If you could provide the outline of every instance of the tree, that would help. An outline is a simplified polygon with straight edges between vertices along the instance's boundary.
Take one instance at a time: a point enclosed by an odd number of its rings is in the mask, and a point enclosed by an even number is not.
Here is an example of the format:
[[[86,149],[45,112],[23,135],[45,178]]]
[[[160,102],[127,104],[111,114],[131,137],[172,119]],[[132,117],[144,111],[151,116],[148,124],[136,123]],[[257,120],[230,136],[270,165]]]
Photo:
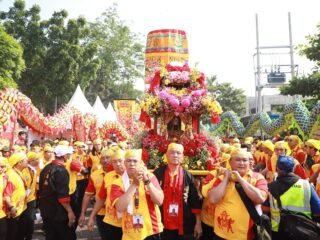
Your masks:
[[[25,67],[24,61],[22,57],[23,53],[23,50],[21,46],[15,39],[5,32],[2,26],[0,26],[0,89],[3,89],[5,87],[16,87],[16,81],[20,76]]]
[[[313,72],[311,74],[297,78],[292,79],[289,83],[289,85],[281,87],[280,90],[282,95],[301,95],[304,97],[312,97],[316,99],[316,100],[320,100],[320,73],[318,72]]]
[[[20,90],[25,94],[32,99],[33,103],[44,112],[53,112],[56,100],[59,106],[66,103],[70,98],[77,85],[88,86],[94,78],[100,61],[96,58],[97,44],[92,41],[88,38],[90,31],[87,21],[81,17],[77,19],[70,19],[65,23],[68,15],[66,11],[55,12],[49,20],[45,21],[40,19],[40,7],[36,5],[32,6],[29,10],[25,10],[25,1],[21,0],[17,0],[8,12],[1,12],[0,16],[7,31],[17,39],[19,40],[24,50],[23,56],[27,66],[26,70],[17,81]]]
[[[104,12],[101,17],[96,20],[90,27],[92,40],[98,43],[99,49],[97,56],[101,63],[97,72],[97,77],[85,91],[85,93],[89,101],[93,102],[97,94],[101,97],[102,102],[106,103],[116,99],[124,99],[128,98],[133,99],[142,94],[142,92],[134,89],[134,81],[142,76],[144,64],[143,56],[144,50],[139,36],[130,31],[129,27],[120,19],[117,13],[117,6],[113,5]]]
[[[242,116],[245,112],[245,109],[246,97],[244,94],[244,90],[235,88],[230,84],[232,83],[218,83],[216,79],[216,76],[211,76],[206,78],[208,91],[211,94],[216,96],[218,101],[222,107],[222,108],[224,112],[233,110],[238,116]]]
[[[134,89],[134,80],[142,76],[143,64],[143,46],[140,42],[138,35],[131,32],[128,26],[123,23],[118,16],[116,6],[107,9],[104,14],[93,23],[88,22],[82,17],[67,20],[68,13],[64,10],[54,13],[49,20],[41,20],[40,15],[41,8],[36,4],[28,10],[25,9],[25,0],[16,0],[8,12],[0,12],[0,17],[7,32],[16,38],[21,44],[24,50],[23,56],[27,66],[26,70],[17,81],[19,89],[30,98],[35,105],[43,112],[52,113],[56,102],[58,106],[67,103],[78,83],[81,87],[92,104],[98,94],[104,103],[119,98],[136,98],[141,92]]]
[[[281,87],[280,91],[282,95],[301,95],[304,97],[308,96],[313,98],[312,102],[320,100],[320,75],[319,71],[320,65],[320,34],[318,33],[316,34],[307,36],[306,38],[308,42],[306,45],[299,45],[298,48],[301,55],[305,55],[307,58],[315,63],[315,67],[312,73],[298,77],[292,79],[289,83],[289,85]],[[320,25],[317,26],[319,32],[320,32]]]

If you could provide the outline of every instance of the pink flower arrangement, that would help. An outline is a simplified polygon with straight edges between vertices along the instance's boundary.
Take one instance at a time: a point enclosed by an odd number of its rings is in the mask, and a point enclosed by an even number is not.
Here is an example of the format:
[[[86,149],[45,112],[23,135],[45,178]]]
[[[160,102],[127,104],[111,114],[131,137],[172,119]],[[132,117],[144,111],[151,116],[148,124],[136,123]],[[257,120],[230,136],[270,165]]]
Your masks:
[[[180,113],[185,111],[191,113],[197,112],[200,110],[201,106],[201,97],[207,95],[207,90],[205,89],[193,90],[189,90],[184,94],[180,97],[175,91],[170,88],[163,88],[161,91],[156,93],[156,94],[163,103],[163,107],[164,111],[174,111]]]

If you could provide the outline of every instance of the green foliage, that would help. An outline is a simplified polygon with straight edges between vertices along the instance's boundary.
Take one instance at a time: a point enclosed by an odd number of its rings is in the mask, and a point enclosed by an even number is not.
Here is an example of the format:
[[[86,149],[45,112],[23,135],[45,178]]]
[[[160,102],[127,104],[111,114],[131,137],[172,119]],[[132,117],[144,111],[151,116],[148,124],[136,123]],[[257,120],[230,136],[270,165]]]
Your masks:
[[[114,99],[133,99],[142,94],[142,92],[134,89],[134,81],[142,76],[144,61],[143,55],[144,51],[142,42],[137,35],[130,31],[129,27],[120,19],[117,13],[117,6],[115,5],[108,9],[90,26],[91,32],[90,38],[99,43],[99,50],[97,56],[100,59],[101,63],[98,69],[97,77],[88,88],[86,91],[86,95],[91,102],[93,102],[97,93],[101,98],[102,102],[106,103],[111,101]]]
[[[58,108],[69,100],[77,85],[80,85],[92,104],[98,94],[105,104],[115,99],[136,98],[142,92],[134,89],[134,80],[142,76],[143,63],[143,46],[139,41],[138,36],[131,32],[129,28],[122,22],[117,14],[116,6],[107,9],[105,13],[93,23],[88,23],[85,18],[68,19],[68,13],[64,10],[55,13],[47,20],[41,20],[40,14],[41,8],[36,4],[29,9],[25,9],[25,0],[16,0],[8,12],[0,12],[0,18],[7,32],[19,41],[23,48],[23,55],[26,65],[26,69],[20,77],[16,79],[19,89],[30,98],[35,105],[43,112],[52,113],[57,99]]]
[[[288,86],[285,86],[280,89],[282,95],[301,95],[304,97],[312,97],[313,99],[307,100],[307,105],[309,105],[319,100],[320,100],[320,75],[319,71],[320,63],[320,25],[317,25],[318,33],[306,37],[307,41],[307,44],[298,46],[299,51],[301,55],[305,55],[307,58],[315,63],[314,71],[310,74],[295,78],[290,81]]]
[[[218,96],[217,97],[217,99],[220,104],[221,105],[224,112],[229,111],[234,111],[238,116],[242,116],[245,112],[245,109],[246,97],[244,94],[244,90],[235,88],[230,84],[232,83],[218,83],[216,79],[216,76],[212,76],[207,78],[207,87],[210,94]]]
[[[280,91],[282,95],[301,95],[304,97],[312,97],[316,99],[320,100],[320,74],[319,72],[315,72],[309,75],[296,78],[292,79],[289,83],[289,85],[281,87]]]
[[[317,70],[319,70],[320,64],[320,23],[317,27],[318,33],[312,35],[308,35],[306,38],[307,40],[307,44],[303,45],[299,45],[298,48],[300,50],[300,54],[303,55],[304,55],[310,60],[314,62],[315,62]]]
[[[24,61],[22,57],[23,54],[23,50],[19,43],[12,37],[4,31],[3,27],[0,26],[0,89],[7,87],[16,87],[16,81],[20,76],[25,67]]]
[[[87,84],[95,77],[95,73],[98,67],[99,61],[94,58],[97,50],[97,46],[93,41],[85,41],[89,34],[89,26],[84,18],[66,20],[68,15],[66,11],[55,12],[49,20],[41,20],[40,15],[40,7],[36,4],[28,10],[25,9],[25,2],[21,0],[17,0],[8,12],[1,12],[0,15],[7,32],[19,40],[24,50],[23,56],[27,66],[26,70],[17,81],[20,90],[29,97],[30,97],[35,105],[45,112],[52,112],[54,109],[56,98],[59,106],[67,102],[78,84]]]

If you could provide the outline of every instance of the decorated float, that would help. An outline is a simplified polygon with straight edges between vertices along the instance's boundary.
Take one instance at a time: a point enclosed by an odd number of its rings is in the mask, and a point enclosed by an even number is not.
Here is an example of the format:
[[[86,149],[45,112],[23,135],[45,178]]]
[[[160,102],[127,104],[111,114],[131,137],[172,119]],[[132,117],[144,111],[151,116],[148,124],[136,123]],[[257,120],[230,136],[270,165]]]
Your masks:
[[[0,140],[10,140],[10,142],[0,143],[4,145],[12,144],[20,129],[18,119],[34,133],[41,137],[56,138],[64,137],[70,140],[76,140],[81,141],[94,140],[98,138],[109,139],[111,135],[116,135],[119,141],[124,141],[130,139],[131,137],[127,130],[117,121],[107,121],[99,127],[96,114],[90,113],[82,113],[76,108],[67,104],[61,108],[53,115],[45,116],[34,106],[29,98],[16,89],[5,89],[0,92]],[[133,124],[133,126],[137,126],[137,124]]]
[[[140,121],[144,123],[149,130],[142,137],[142,143],[143,159],[149,168],[155,168],[164,163],[164,158],[163,156],[167,149],[168,144],[175,142],[181,143],[184,147],[184,167],[193,170],[202,170],[210,168],[212,161],[217,155],[217,150],[214,141],[200,132],[200,120],[202,115],[206,114],[210,116],[213,123],[219,122],[219,114],[223,111],[213,95],[210,95],[206,87],[204,74],[195,68],[191,68],[188,64],[188,53],[186,33],[180,30],[165,29],[153,31],[148,34],[146,53],[146,70],[145,83],[147,89],[144,96],[144,99],[140,101],[141,110]]]

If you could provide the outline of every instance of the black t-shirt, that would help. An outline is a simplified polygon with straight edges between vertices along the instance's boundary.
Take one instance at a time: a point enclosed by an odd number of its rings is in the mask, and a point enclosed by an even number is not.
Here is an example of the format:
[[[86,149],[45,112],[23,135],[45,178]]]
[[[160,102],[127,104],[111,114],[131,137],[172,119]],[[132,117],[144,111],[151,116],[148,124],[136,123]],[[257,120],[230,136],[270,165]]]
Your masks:
[[[41,212],[41,216],[44,218],[48,218],[57,221],[63,221],[68,219],[67,212],[63,207],[58,201],[58,199],[67,198],[69,197],[69,175],[67,171],[63,165],[57,164],[53,162],[49,164],[42,170],[40,174],[39,185],[39,208]]]

